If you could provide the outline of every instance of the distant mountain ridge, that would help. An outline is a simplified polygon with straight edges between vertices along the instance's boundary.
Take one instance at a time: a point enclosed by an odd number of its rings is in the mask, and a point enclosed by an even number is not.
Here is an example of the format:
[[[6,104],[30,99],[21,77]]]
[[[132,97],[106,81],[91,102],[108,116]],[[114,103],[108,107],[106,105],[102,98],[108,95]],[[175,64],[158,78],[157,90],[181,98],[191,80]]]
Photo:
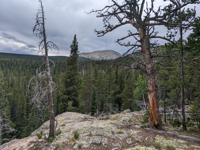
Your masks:
[[[92,52],[80,53],[79,56],[82,57],[83,57],[95,60],[102,60],[102,59],[104,60],[115,59],[121,56],[121,54],[113,50],[101,50]]]
[[[6,53],[0,52],[0,58],[11,59],[21,59],[36,60],[40,60],[44,59],[44,56],[34,55],[22,54]],[[49,56],[49,60],[50,59],[54,61],[58,60],[65,61],[69,58],[66,56]],[[89,61],[92,59],[81,57],[80,58],[79,56],[78,61]]]

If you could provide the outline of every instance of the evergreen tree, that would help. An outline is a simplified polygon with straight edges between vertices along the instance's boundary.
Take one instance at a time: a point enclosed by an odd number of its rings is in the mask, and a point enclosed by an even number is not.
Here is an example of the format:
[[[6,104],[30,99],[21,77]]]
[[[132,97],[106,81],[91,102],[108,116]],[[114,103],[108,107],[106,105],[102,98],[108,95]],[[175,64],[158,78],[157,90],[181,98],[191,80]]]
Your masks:
[[[129,72],[127,81],[126,82],[125,86],[122,93],[121,92],[122,102],[123,102],[122,105],[122,109],[129,109],[133,111],[132,103],[131,99],[133,98],[133,94],[134,86],[132,83],[133,83],[133,77],[132,72]]]
[[[76,37],[76,35],[74,35],[74,38],[72,43],[70,47],[71,48],[71,52],[70,56],[67,60],[67,67],[66,72],[64,78],[64,83],[63,100],[64,100],[63,102],[65,105],[65,111],[67,110],[67,106],[70,100],[71,102],[72,100],[72,105],[73,107],[77,107],[79,106],[78,97],[78,87],[79,79],[78,64],[78,60],[77,62],[78,56],[78,43]]]
[[[27,136],[27,134],[25,128],[27,124],[27,120],[26,115],[27,117],[26,110],[26,100],[22,92],[20,98],[21,99],[20,103],[21,102],[19,109],[20,107],[17,117],[17,122],[16,126],[17,132],[16,134],[18,138],[23,138]]]
[[[91,106],[90,110],[92,117],[97,111],[97,97],[96,90],[94,87],[92,95]]]
[[[93,70],[91,62],[88,67],[82,82],[81,87],[80,93],[79,95],[79,99],[80,105],[79,107],[82,113],[89,113],[90,111],[91,97],[93,89],[94,86],[92,81],[93,79]]]

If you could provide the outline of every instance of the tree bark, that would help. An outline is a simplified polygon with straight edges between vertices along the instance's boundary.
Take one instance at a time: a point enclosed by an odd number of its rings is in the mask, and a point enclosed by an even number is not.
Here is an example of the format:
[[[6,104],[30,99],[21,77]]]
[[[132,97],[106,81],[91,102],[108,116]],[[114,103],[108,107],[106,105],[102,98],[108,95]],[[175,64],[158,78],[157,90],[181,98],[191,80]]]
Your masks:
[[[49,61],[48,56],[48,51],[46,37],[45,26],[44,13],[42,3],[41,4],[42,11],[43,27],[43,34],[44,38],[45,54],[45,61],[46,65],[47,77],[47,84],[48,84],[47,88],[48,94],[47,98],[48,98],[49,114],[50,123],[49,127],[50,125],[49,132],[49,138],[53,137],[54,139],[54,134],[55,122],[55,118],[53,104],[52,90],[51,81],[52,79],[50,73]]]
[[[159,117],[159,108],[157,98],[156,88],[155,83],[154,64],[152,57],[151,58],[150,45],[149,39],[146,35],[146,33],[144,29],[141,29],[139,28],[138,32],[140,36],[141,42],[142,51],[145,63],[147,75],[148,94],[149,104],[149,124],[151,128],[154,128],[161,129],[161,123]]]
[[[180,40],[181,44],[180,53],[180,58],[181,72],[181,97],[182,111],[182,120],[183,130],[187,130],[187,128],[185,122],[185,108],[184,93],[184,86],[183,84],[184,80],[184,76],[183,61],[183,48],[182,37],[183,39],[182,35],[183,37],[182,28],[182,23],[181,21],[180,28]]]

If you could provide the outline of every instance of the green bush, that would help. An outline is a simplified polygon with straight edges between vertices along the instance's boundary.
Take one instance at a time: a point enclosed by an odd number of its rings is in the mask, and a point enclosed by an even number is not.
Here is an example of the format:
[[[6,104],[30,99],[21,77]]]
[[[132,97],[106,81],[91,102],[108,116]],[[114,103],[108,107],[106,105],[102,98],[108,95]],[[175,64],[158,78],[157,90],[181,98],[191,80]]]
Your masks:
[[[174,121],[170,121],[170,124],[174,127],[180,127],[182,123],[182,122],[178,120],[180,119],[175,119]]]
[[[79,143],[78,146],[78,148],[81,148],[83,144],[81,143]]]
[[[74,138],[77,139],[79,138],[79,133],[76,131],[72,132],[74,133]]]
[[[53,137],[50,137],[49,140],[50,143],[52,143],[54,139]]]
[[[191,122],[187,122],[186,126],[187,124],[187,127],[193,127],[194,125],[195,124]]]
[[[63,132],[60,130],[60,127],[57,131],[56,129],[56,136],[57,136]]]
[[[42,135],[38,133],[36,134],[39,140],[40,139],[42,138]]]
[[[141,121],[141,123],[143,126],[147,123],[149,122],[149,110],[148,108],[143,116],[143,121]]]

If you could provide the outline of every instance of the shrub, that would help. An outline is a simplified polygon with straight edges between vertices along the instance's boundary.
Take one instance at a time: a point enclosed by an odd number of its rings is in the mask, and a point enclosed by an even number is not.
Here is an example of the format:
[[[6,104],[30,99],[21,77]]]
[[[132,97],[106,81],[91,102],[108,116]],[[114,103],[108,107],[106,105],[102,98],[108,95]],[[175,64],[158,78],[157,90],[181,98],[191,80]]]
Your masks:
[[[42,135],[38,133],[36,134],[39,140],[40,139],[42,138]]]
[[[55,147],[57,150],[59,147],[59,145],[57,143]]]
[[[162,147],[160,142],[154,142],[153,145],[154,147],[160,150],[161,150]]]
[[[50,137],[49,140],[50,143],[52,143],[54,139],[53,137]]]
[[[170,124],[174,127],[180,127],[182,123],[178,120],[180,119],[175,119],[174,121],[170,121]]]
[[[70,139],[69,137],[69,142],[72,142],[76,140],[74,139],[76,138],[72,137]]]
[[[176,150],[176,148],[174,146],[168,145],[166,146],[166,150]]]
[[[40,139],[41,139],[43,135],[44,132],[41,130],[40,133],[38,133],[36,134],[39,140]]]
[[[73,134],[74,132],[74,138],[77,139],[79,138],[79,134],[78,131],[74,131]]]
[[[60,130],[60,127],[57,131],[56,129],[56,136],[57,136],[63,132]]]
[[[149,122],[149,109],[147,109],[143,117],[143,121],[141,121],[141,124],[144,125]]]
[[[120,130],[115,133],[119,134],[123,134],[124,133]]]
[[[83,144],[81,143],[79,143],[78,146],[78,148],[81,148]]]

